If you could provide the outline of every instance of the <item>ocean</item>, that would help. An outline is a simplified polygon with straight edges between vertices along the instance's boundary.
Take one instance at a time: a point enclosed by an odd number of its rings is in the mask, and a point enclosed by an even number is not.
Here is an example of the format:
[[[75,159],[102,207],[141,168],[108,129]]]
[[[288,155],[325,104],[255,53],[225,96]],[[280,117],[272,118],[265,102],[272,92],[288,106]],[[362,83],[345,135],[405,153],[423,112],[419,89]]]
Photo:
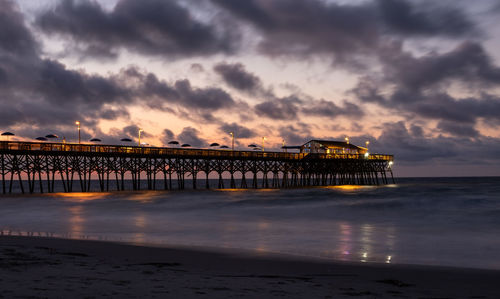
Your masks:
[[[431,265],[491,269],[500,269],[500,177],[477,177],[473,178],[398,178],[397,184],[382,186],[345,186],[287,189],[150,191],[93,193],[67,193],[0,196],[0,235],[28,235],[129,242],[162,246],[192,246],[272,252],[356,262]]]

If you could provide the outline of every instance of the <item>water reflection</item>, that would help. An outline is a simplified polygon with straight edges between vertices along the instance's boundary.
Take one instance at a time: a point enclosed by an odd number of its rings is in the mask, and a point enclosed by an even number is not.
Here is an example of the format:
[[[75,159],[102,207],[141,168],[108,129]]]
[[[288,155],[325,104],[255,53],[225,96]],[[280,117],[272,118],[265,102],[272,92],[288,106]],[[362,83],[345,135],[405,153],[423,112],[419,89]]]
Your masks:
[[[51,196],[53,196],[57,198],[61,198],[64,200],[72,202],[85,202],[104,198],[112,193],[96,192],[74,192],[72,193],[59,193],[51,194]]]
[[[361,247],[360,249],[361,253],[361,257],[360,261],[363,262],[367,262],[368,260],[368,255],[371,251],[372,235],[373,228],[372,225],[368,224],[363,224],[361,227],[361,234],[360,241]]]
[[[132,236],[132,242],[139,243],[145,243],[145,229],[147,225],[147,220],[146,215],[142,212],[138,212],[133,219],[133,223],[135,227],[135,231]]]
[[[325,188],[331,189],[335,189],[347,191],[352,191],[359,190],[363,188],[363,186],[357,185],[340,185],[338,186],[328,186]]]
[[[346,222],[343,222],[339,224],[340,236],[340,250],[339,248],[340,254],[340,259],[343,260],[350,260],[350,256],[352,248],[352,228],[350,224]]]
[[[263,252],[270,251],[266,240],[268,234],[268,230],[271,229],[272,223],[265,219],[260,219],[257,223],[257,243],[255,249],[259,252]]]
[[[155,191],[142,191],[140,192],[134,192],[129,194],[125,199],[142,203],[146,203],[153,202],[155,198],[159,195],[163,198],[167,198],[167,192]]]
[[[82,215],[84,211],[84,207],[80,205],[76,205],[78,206],[71,206],[67,208],[67,209],[69,213],[70,214],[68,219],[69,223],[69,231],[70,237],[77,237],[83,235],[83,225],[85,221],[83,216]]]
[[[394,259],[395,246],[396,240],[396,229],[393,227],[388,227],[378,226],[370,223],[358,224],[343,221],[338,223],[330,233],[331,238],[337,245],[335,251],[328,253],[328,251],[323,251],[328,257],[346,261],[375,262],[391,263]]]

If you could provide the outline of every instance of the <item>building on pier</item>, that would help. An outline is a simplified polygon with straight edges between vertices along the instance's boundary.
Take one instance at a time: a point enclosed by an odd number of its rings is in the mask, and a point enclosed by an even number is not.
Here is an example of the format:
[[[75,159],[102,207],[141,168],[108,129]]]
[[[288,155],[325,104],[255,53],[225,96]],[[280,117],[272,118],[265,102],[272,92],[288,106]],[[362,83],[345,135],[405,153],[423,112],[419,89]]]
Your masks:
[[[296,146],[283,146],[282,148],[286,150],[297,150],[301,153],[324,154],[356,154],[363,155],[367,153],[368,149],[364,147],[357,146],[353,144],[346,141],[320,140],[311,140],[302,145]]]
[[[306,143],[300,147],[300,153],[309,153],[332,154],[359,154],[363,155],[368,152],[367,148],[357,146],[346,141],[317,140],[311,140]]]

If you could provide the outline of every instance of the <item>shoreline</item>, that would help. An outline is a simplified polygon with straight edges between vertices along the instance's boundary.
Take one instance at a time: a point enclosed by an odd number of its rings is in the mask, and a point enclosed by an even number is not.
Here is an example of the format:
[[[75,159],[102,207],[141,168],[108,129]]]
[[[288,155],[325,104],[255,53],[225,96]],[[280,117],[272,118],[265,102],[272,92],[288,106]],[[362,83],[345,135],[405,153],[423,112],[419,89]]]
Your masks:
[[[398,297],[413,298],[500,298],[500,288],[496,285],[500,275],[499,270],[489,270],[432,266],[346,262],[274,253],[179,246],[165,247],[101,241],[19,236],[0,236],[0,288],[6,297],[91,297],[147,298],[151,297],[222,298],[232,297],[263,298],[285,297],[290,298],[390,298]]]

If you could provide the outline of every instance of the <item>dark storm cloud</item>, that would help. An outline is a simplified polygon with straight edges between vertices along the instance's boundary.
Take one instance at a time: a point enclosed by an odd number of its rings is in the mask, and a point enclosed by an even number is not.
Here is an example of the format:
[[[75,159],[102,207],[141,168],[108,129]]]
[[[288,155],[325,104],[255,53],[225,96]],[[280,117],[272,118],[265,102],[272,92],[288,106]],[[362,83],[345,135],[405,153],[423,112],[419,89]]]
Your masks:
[[[448,137],[440,136],[433,138],[416,134],[402,122],[395,123],[386,123],[383,128],[383,132],[379,138],[370,143],[370,147],[375,152],[387,152],[390,146],[390,152],[395,155],[396,163],[400,163],[408,165],[415,163],[432,161],[453,164],[490,163],[498,163],[500,159],[498,152],[500,149],[500,139],[480,136],[475,139],[464,138],[460,137]]]
[[[7,74],[5,70],[1,68],[0,69],[0,86],[6,84],[7,82]]]
[[[24,23],[23,17],[11,1],[0,0],[0,13],[3,26],[0,32],[0,125],[4,127],[17,126],[43,126],[60,130],[73,127],[76,119],[95,131],[100,119],[112,120],[130,118],[126,107],[139,103],[152,109],[174,112],[182,108],[193,114],[206,115],[205,120],[209,120],[210,112],[220,109],[233,109],[234,102],[230,95],[221,89],[213,87],[199,88],[193,87],[188,80],[180,80],[172,84],[159,80],[154,74],[141,72],[134,68],[128,68],[116,74],[104,76],[87,73],[83,70],[73,70],[55,60],[41,58],[36,41]]]
[[[261,82],[259,78],[253,74],[246,71],[244,65],[240,63],[230,64],[223,62],[218,64],[214,67],[214,71],[221,76],[228,85],[232,87],[243,91],[250,92],[254,92],[261,88]]]
[[[462,36],[465,34],[473,32],[475,26],[463,11],[453,7],[436,5],[436,2],[424,1],[419,5],[415,5],[409,1],[395,0],[377,0],[377,4],[381,12],[383,21],[389,30],[406,35],[426,35],[430,36],[437,35]]]
[[[301,145],[310,140],[312,135],[310,129],[310,125],[303,123],[298,123],[295,125],[291,125],[283,126],[278,128],[278,132],[285,142],[285,145]]]
[[[173,140],[175,136],[173,132],[172,131],[168,129],[164,129],[162,133],[162,142],[165,144],[169,144],[167,143]]]
[[[500,119],[500,115],[496,112],[500,111],[500,99],[493,97],[469,98],[461,99],[455,99],[446,94],[441,94],[434,96],[428,96],[425,102],[421,102],[405,106],[410,108],[419,115],[429,118],[466,123],[474,123],[478,118],[495,119]]]
[[[246,127],[234,123],[228,124],[230,123],[225,123],[219,127],[219,130],[227,134],[227,133],[232,132],[234,133],[235,138],[251,138],[256,136],[256,133],[250,129]]]
[[[9,0],[0,0],[0,28],[2,28],[0,31],[0,55],[2,56],[10,54],[17,55],[34,56],[38,46],[30,31],[26,28],[23,17],[14,2]]]
[[[118,49],[125,48],[130,51],[146,54],[180,56],[209,55],[217,53],[229,53],[233,51],[235,43],[238,39],[233,35],[229,29],[222,29],[214,23],[206,24],[196,20],[189,10],[174,1],[150,0],[139,1],[131,0],[120,0],[111,11],[107,11],[97,2],[86,0],[62,0],[53,10],[47,11],[40,15],[36,21],[37,26],[48,34],[56,34],[66,38],[70,38],[92,55],[102,55],[110,57],[116,55]]]
[[[334,53],[338,55],[343,55],[356,49],[356,52],[365,50],[376,45],[378,36],[377,29],[374,25],[376,19],[372,5],[351,6],[347,5],[327,4],[323,1],[300,0],[296,1],[268,1],[250,0],[241,5],[241,1],[221,0],[214,0],[214,2],[225,8],[239,18],[245,20],[257,28],[264,38],[259,47],[262,52],[269,55],[322,53]]]
[[[219,88],[214,87],[204,88],[192,88],[192,87],[188,79],[184,80],[180,80],[175,82],[175,87],[180,96],[180,99],[189,106],[211,110],[216,110],[224,108],[231,108],[235,103],[231,96],[226,92]]]
[[[203,147],[207,146],[207,141],[200,137],[199,136],[200,132],[194,128],[190,127],[185,127],[180,134],[177,135],[177,140],[182,144],[186,143],[189,144],[194,147]]]
[[[315,102],[309,102],[302,107],[302,112],[307,115],[317,116],[330,118],[334,118],[340,116],[350,117],[354,117],[361,118],[364,114],[361,108],[357,105],[353,103],[345,101],[342,106],[339,106],[334,103],[335,102],[327,101],[323,99]]]
[[[494,123],[498,124],[500,120],[500,115],[496,112],[500,111],[500,98],[491,95],[483,94],[478,97],[460,98],[455,98],[444,92],[410,92],[398,90],[388,97],[384,98],[380,95],[374,98],[366,97],[366,90],[361,91],[357,90],[357,94],[365,92],[360,99],[367,101],[371,99],[376,99],[378,103],[387,108],[395,110],[400,114],[405,115],[409,114],[426,119],[430,119],[439,121],[438,129],[443,132],[462,137],[478,137],[478,131],[475,127],[480,119],[486,120],[490,123]]]
[[[361,101],[376,103],[390,109],[396,110],[403,115],[410,115],[439,121],[438,129],[443,132],[462,137],[478,137],[478,131],[475,127],[479,119],[484,119],[498,123],[500,116],[494,112],[500,110],[500,99],[487,93],[491,90],[500,87],[500,68],[496,66],[491,58],[481,45],[473,42],[463,42],[450,51],[442,53],[430,53],[421,57],[416,57],[411,53],[403,51],[400,44],[395,44],[382,52],[381,59],[383,66],[383,74],[378,78],[361,78],[353,92]],[[448,90],[453,84],[476,95],[467,97],[452,96]]]
[[[95,75],[88,75],[79,71],[69,70],[62,64],[56,61],[40,58],[38,50],[39,46],[32,34],[26,26],[22,15],[12,1],[0,0],[0,22],[2,26],[0,32],[0,69],[3,75],[2,80],[7,84],[0,84],[0,104],[3,108],[0,122],[4,126],[19,125],[44,125],[53,128],[61,124],[67,124],[72,127],[75,120],[85,121],[90,126],[95,126],[98,118],[103,117],[107,119],[126,115],[126,110],[105,107],[106,104],[129,102],[130,98],[124,90],[113,79]]]
[[[457,155],[456,148],[453,148],[456,144],[455,140],[442,137],[432,138],[427,138],[413,135],[407,128],[404,122],[399,122],[395,123],[389,123],[385,124],[381,136],[369,146],[376,152],[387,151],[389,146],[391,154],[394,154],[397,160],[407,162],[424,161],[439,158],[451,158]]]
[[[215,111],[221,109],[231,109],[235,104],[233,98],[225,91],[217,87],[197,88],[192,87],[190,81],[186,79],[177,81],[172,85],[157,78],[157,76],[151,73],[141,73],[136,69],[132,68],[123,72],[125,81],[130,80],[140,82],[134,87],[136,93],[143,98],[150,98],[149,104],[151,108],[160,109],[168,107],[172,104],[177,104],[190,109],[204,109],[208,111]]]
[[[389,0],[367,1],[357,5],[341,4],[317,0],[300,0],[294,1],[270,0],[251,0],[245,1],[219,0],[211,0],[217,4],[223,7],[237,18],[244,20],[254,26],[263,37],[260,48],[263,53],[271,55],[297,54],[304,55],[315,53],[334,55],[338,62],[354,54],[367,53],[376,53],[387,37],[404,34],[406,38],[425,36],[435,36],[458,37],[470,34],[475,31],[474,25],[463,12],[455,8],[450,8],[426,1],[415,2],[399,0]]]
[[[96,75],[91,75],[66,69],[64,65],[58,62],[49,60],[45,60],[41,62],[40,71],[41,82],[34,88],[46,95],[47,100],[53,104],[62,105],[74,105],[78,102],[86,106],[99,105],[104,102],[113,103],[118,103],[122,101],[131,101],[129,91],[121,87],[111,79]]]
[[[472,137],[477,137],[480,135],[478,131],[472,126],[469,124],[465,123],[454,122],[444,121],[440,121],[436,127],[446,133],[450,133],[455,136]]]
[[[192,127],[186,127],[176,136],[170,129],[164,129],[161,135],[161,141],[164,146],[173,146],[168,144],[171,141],[177,141],[180,143],[179,146],[183,144],[189,144],[194,147],[204,147],[208,146],[208,142],[204,139],[199,136],[200,132],[196,129]]]
[[[460,44],[452,50],[445,53],[431,53],[422,57],[415,57],[409,53],[404,52],[399,45],[387,51],[382,52],[381,58],[385,68],[385,74],[388,80],[397,84],[401,89],[405,89],[413,91],[434,86],[454,80],[458,80],[465,85],[471,85],[488,86],[500,84],[500,69],[494,65],[491,58],[480,44],[466,41]]]
[[[288,96],[290,97],[272,99],[261,103],[255,106],[255,110],[258,116],[262,116],[277,120],[292,120],[296,119],[300,108],[299,105],[304,102],[298,98],[294,96]]]

